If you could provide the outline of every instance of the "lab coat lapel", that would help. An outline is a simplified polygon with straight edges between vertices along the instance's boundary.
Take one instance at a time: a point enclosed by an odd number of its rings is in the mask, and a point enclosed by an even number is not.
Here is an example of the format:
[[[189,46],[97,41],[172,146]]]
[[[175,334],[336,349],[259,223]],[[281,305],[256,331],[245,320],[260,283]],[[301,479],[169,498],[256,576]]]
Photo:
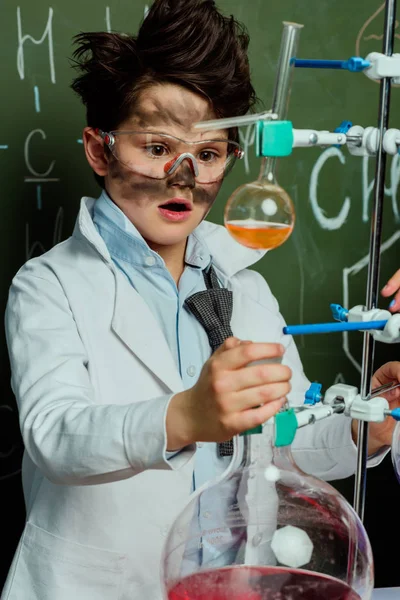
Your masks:
[[[126,345],[158,379],[162,382],[173,392],[177,392],[183,389],[182,381],[170,350],[163,334],[153,314],[143,299],[120,273],[115,272],[116,290],[115,304],[112,325],[113,330]]]

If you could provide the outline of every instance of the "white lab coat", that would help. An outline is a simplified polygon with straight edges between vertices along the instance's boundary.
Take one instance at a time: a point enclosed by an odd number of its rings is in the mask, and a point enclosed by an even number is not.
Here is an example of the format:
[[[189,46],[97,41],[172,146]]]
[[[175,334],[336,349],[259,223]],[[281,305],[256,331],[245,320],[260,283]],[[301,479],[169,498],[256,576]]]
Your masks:
[[[188,447],[167,462],[166,458],[165,414],[171,397],[183,388],[176,365],[154,316],[143,300],[113,264],[106,247],[91,219],[93,200],[84,197],[73,236],[40,257],[28,261],[17,274],[11,287],[6,317],[6,329],[12,369],[12,383],[20,411],[20,423],[26,450],[23,465],[23,481],[28,519],[1,597],[2,600],[160,600],[162,596],[159,575],[160,554],[170,525],[189,499],[195,446]],[[288,346],[284,361],[293,368],[291,403],[301,404],[308,385],[292,338],[282,335],[283,321],[276,302],[262,276],[245,268],[260,258],[261,253],[240,247],[221,226],[203,222],[197,231],[208,245],[219,280],[233,291],[234,307],[231,325],[236,337],[258,341],[280,341]],[[295,444],[295,457],[300,467],[328,480],[347,476],[355,471],[356,451],[351,441],[349,419],[335,417],[299,431]]]

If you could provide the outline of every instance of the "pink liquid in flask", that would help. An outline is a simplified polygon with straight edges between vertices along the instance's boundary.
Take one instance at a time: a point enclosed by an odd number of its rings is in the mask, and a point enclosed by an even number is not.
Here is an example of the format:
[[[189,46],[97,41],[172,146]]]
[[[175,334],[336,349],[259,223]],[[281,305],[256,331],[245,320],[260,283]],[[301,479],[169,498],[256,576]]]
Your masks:
[[[361,600],[360,596],[353,591],[346,583],[331,577],[308,571],[278,567],[257,567],[235,566],[200,572],[181,579],[172,586],[168,593],[168,600]]]

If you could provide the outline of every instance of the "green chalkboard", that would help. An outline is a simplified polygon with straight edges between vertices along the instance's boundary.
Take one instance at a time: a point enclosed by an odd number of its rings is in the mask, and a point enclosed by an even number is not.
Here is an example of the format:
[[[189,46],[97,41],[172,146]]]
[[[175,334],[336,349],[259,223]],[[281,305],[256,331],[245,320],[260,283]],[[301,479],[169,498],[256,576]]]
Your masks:
[[[0,172],[1,215],[0,256],[0,309],[3,314],[11,277],[27,259],[42,252],[71,234],[81,195],[98,195],[98,189],[86,160],[80,140],[85,111],[69,87],[73,74],[69,61],[72,51],[71,38],[80,31],[105,30],[136,32],[147,6],[143,0],[0,0],[1,83]],[[351,156],[346,149],[297,149],[279,163],[278,180],[295,202],[297,217],[294,233],[284,246],[269,253],[256,267],[266,278],[279,301],[282,313],[290,324],[331,320],[329,303],[348,301],[348,306],[364,303],[366,284],[374,161]],[[283,20],[303,23],[298,56],[305,58],[345,59],[356,54],[365,57],[370,51],[382,51],[383,3],[376,0],[219,0],[223,12],[232,13],[247,26],[251,37],[250,58],[255,88],[266,109],[271,102]],[[364,76],[343,71],[324,71],[297,69],[294,76],[288,116],[296,128],[333,129],[344,119],[363,126],[377,126],[379,85]],[[355,332],[346,338],[340,334],[300,337],[298,344],[307,375],[327,387],[337,380],[359,385],[362,336]],[[19,468],[20,447],[16,422],[12,417],[14,403],[10,389],[7,353],[3,333],[0,338],[1,405],[0,476],[8,485]],[[388,160],[383,233],[384,249],[381,274],[382,282],[400,266],[400,204],[397,192],[400,174],[399,156]],[[259,165],[253,150],[254,132],[251,127],[242,130],[241,135],[250,155],[226,180],[209,219],[222,222],[223,208],[230,194],[241,184],[257,178]],[[391,125],[398,128],[400,90],[394,88],[392,94]],[[394,356],[394,348],[377,346],[376,361],[380,363]]]

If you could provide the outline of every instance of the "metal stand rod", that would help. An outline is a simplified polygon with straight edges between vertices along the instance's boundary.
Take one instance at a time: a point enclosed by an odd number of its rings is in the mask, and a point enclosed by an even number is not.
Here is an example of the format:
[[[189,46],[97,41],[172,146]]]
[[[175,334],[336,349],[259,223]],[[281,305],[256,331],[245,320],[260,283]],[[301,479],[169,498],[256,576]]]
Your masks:
[[[378,127],[380,134],[380,138],[375,167],[375,173],[374,196],[371,219],[370,245],[366,301],[366,310],[371,310],[377,306],[379,287],[380,250],[386,162],[386,156],[382,146],[383,136],[388,127],[391,84],[390,78],[383,78],[380,84],[380,92],[378,122]],[[358,428],[358,450],[354,497],[354,508],[360,518],[364,518],[367,467],[368,447],[368,423],[360,421]],[[364,332],[360,393],[362,398],[368,398],[371,391],[371,380],[373,373],[374,351],[374,340],[369,332]],[[396,0],[386,0],[384,23],[383,53],[390,56],[393,52],[395,30]]]

